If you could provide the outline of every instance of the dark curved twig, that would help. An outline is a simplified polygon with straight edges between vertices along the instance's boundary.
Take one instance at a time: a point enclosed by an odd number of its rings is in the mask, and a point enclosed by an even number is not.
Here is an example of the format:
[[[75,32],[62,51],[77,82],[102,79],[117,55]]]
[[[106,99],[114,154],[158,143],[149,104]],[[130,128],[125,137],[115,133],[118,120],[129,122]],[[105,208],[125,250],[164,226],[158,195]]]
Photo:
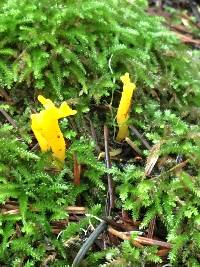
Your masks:
[[[103,231],[107,229],[108,226],[106,222],[104,221],[102,221],[99,225],[89,237],[85,242],[79,251],[74,260],[72,264],[72,267],[78,267],[82,261],[85,255],[89,249],[93,244],[94,242]]]

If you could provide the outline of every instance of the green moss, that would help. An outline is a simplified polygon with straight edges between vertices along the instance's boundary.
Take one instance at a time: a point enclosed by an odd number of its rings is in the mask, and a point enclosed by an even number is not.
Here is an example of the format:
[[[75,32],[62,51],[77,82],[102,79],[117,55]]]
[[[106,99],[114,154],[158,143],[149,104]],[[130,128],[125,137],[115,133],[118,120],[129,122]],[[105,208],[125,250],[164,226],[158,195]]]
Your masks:
[[[105,204],[107,182],[104,178],[107,171],[103,162],[97,161],[98,151],[104,149],[103,138],[103,124],[108,123],[110,130],[110,146],[117,146],[114,139],[116,109],[118,105],[122,86],[118,78],[127,71],[137,86],[130,112],[129,123],[135,125],[152,146],[160,142],[159,160],[153,171],[151,178],[145,176],[145,160],[151,157],[151,152],[146,151],[141,142],[137,139],[137,145],[142,150],[143,163],[133,163],[133,156],[126,155],[124,163],[114,163],[110,171],[115,181],[116,191],[116,213],[122,208],[129,211],[132,217],[141,221],[140,228],[146,230],[154,216],[163,232],[161,236],[173,244],[168,258],[174,266],[198,266],[199,236],[199,182],[199,104],[200,98],[199,51],[192,50],[182,45],[175,35],[164,26],[162,18],[151,16],[146,12],[147,3],[143,0],[132,1],[120,0],[100,1],[82,0],[78,1],[68,0],[31,0],[1,0],[0,8],[0,98],[9,102],[0,106],[8,112],[18,125],[17,130],[10,127],[1,116],[0,141],[0,203],[5,204],[8,199],[18,202],[19,210],[17,214],[0,214],[0,264],[10,266],[36,266],[41,264],[56,250],[56,256],[48,266],[70,266],[85,237],[84,232],[92,222],[95,226],[97,222],[92,215],[102,216]],[[78,110],[77,117],[62,121],[61,127],[70,144],[64,169],[60,173],[56,172],[51,163],[51,153],[43,154],[34,149],[35,142],[30,131],[30,113],[40,107],[36,99],[39,93],[58,102],[66,100]],[[138,264],[157,263],[162,260],[156,255],[157,248],[136,249],[126,241],[117,248],[95,253],[88,253],[84,264],[91,266],[104,266],[121,257],[123,264]],[[52,233],[51,229],[53,221],[68,218],[64,207],[78,203],[93,209],[89,211],[90,216],[84,218],[78,223],[72,223],[65,227],[58,237]],[[73,185],[73,158],[74,152],[82,166],[81,186]],[[188,164],[180,168],[176,167],[180,158]],[[96,132],[96,140],[92,140],[91,125]],[[134,140],[135,136],[130,133],[130,138]]]

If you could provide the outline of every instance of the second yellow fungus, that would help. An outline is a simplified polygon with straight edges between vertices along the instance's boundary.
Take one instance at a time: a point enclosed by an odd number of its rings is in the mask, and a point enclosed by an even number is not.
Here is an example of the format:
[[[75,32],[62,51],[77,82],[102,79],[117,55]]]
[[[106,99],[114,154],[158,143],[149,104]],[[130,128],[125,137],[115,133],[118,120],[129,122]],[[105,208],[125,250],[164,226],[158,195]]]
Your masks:
[[[64,138],[62,133],[59,127],[58,120],[65,117],[76,114],[77,111],[70,108],[66,102],[63,102],[59,108],[56,107],[53,102],[49,99],[45,98],[39,94],[38,99],[45,109],[36,114],[32,114],[31,117],[32,122],[31,127],[38,142],[42,151],[44,152],[51,149],[53,153],[53,156],[63,162],[65,158],[65,154],[66,146]]]
[[[129,112],[132,98],[133,92],[134,91],[136,87],[135,84],[130,81],[129,73],[125,73],[125,75],[120,78],[123,83],[123,90],[119,106],[117,112],[117,121],[119,129],[116,139],[117,141],[121,141],[127,137],[128,133],[128,128],[127,121],[129,117]]]

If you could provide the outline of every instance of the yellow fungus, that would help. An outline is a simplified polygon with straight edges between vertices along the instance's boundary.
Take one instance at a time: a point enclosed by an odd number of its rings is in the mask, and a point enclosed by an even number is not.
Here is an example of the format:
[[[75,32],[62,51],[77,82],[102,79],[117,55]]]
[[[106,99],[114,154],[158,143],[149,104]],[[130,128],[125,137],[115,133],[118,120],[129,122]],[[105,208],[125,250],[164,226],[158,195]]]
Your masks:
[[[66,102],[63,102],[59,108],[56,107],[53,102],[49,99],[44,98],[43,96],[39,95],[38,98],[39,102],[43,105],[45,109],[36,114],[32,114],[31,117],[32,122],[31,127],[36,138],[39,144],[42,151],[45,152],[51,149],[53,153],[53,156],[64,163],[66,146],[64,138],[62,133],[59,127],[58,119],[66,117],[72,115],[76,114],[77,111],[70,108]]]
[[[129,73],[125,73],[125,75],[120,78],[123,83],[123,90],[119,106],[117,112],[117,121],[119,129],[116,139],[117,141],[121,141],[128,136],[128,128],[127,121],[129,117],[129,111],[131,103],[132,96],[134,91],[136,87],[134,83],[131,83],[129,76]]]

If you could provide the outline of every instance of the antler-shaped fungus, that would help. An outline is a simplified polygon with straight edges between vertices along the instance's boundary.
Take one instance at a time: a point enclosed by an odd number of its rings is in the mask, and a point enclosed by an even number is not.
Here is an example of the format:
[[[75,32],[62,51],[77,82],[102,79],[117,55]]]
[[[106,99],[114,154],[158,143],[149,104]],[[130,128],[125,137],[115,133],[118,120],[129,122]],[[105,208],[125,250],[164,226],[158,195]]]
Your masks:
[[[119,129],[116,139],[117,141],[121,141],[127,137],[128,133],[128,128],[127,121],[129,117],[129,111],[131,103],[132,96],[134,91],[136,87],[134,83],[131,83],[129,76],[129,73],[125,73],[125,75],[120,78],[123,83],[123,90],[119,106],[117,112],[117,121]]]
[[[64,163],[66,146],[64,138],[62,133],[59,127],[58,120],[65,117],[76,114],[78,112],[70,108],[66,102],[63,102],[58,109],[51,100],[45,98],[40,94],[38,97],[39,102],[43,105],[45,109],[36,114],[32,114],[31,117],[32,122],[31,127],[38,142],[42,151],[44,152],[51,149],[53,153],[53,156]]]

